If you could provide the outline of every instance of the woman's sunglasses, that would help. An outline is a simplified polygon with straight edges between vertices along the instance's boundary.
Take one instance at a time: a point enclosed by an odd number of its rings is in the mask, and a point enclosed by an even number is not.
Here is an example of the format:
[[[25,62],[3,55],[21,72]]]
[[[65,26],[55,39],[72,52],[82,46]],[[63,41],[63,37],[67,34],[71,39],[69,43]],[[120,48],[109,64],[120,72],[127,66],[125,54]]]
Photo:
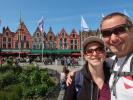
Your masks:
[[[126,32],[130,29],[131,25],[124,24],[120,24],[122,25],[119,25],[115,27],[108,29],[101,30],[101,33],[104,38],[108,38],[109,37],[113,34],[118,35],[122,34]]]
[[[105,52],[104,47],[99,47],[95,49],[89,49],[85,51],[85,54],[90,55],[94,53],[94,51],[98,54],[100,54],[104,52]]]

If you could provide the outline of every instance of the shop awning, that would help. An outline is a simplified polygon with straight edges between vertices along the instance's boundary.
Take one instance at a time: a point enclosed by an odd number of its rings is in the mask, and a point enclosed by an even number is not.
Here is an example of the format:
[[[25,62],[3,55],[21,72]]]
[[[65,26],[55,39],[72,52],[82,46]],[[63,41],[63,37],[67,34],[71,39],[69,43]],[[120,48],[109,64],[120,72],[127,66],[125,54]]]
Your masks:
[[[31,50],[29,49],[19,49],[21,50],[15,49],[2,49],[1,52],[3,54],[14,54],[18,53],[23,54],[27,54],[31,53]]]
[[[70,54],[76,52],[80,52],[80,50],[42,50],[44,51],[40,50],[31,50],[31,53],[36,54],[43,54],[41,53],[46,54]]]

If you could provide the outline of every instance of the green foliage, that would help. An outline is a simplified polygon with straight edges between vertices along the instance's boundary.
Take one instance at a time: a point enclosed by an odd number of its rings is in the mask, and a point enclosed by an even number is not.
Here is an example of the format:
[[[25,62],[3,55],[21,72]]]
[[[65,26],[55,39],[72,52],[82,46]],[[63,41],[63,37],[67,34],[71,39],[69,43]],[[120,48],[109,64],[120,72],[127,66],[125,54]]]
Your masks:
[[[31,73],[30,77],[30,81],[31,85],[36,85],[41,84],[41,75],[39,70],[35,70]]]
[[[13,58],[10,58],[6,60],[7,64],[11,66],[13,65]]]
[[[3,64],[1,68],[0,66],[0,72],[4,72],[9,70],[13,70],[14,68],[14,66],[8,64],[4,64],[4,66]]]
[[[23,88],[22,90],[22,85],[20,84],[16,84],[18,85],[11,85],[7,87],[6,87],[4,91],[0,91],[0,100],[21,100],[22,96]]]
[[[8,86],[8,85],[17,83],[18,79],[17,81],[17,76],[15,75],[13,71],[7,71],[7,72],[0,75],[0,89],[2,89],[6,86]]]
[[[28,65],[31,67],[24,67],[24,69],[15,67],[9,67],[7,64],[6,66],[7,70],[2,70],[5,72],[0,72],[0,100],[20,100],[20,98],[29,99],[36,97],[41,97],[45,96],[48,91],[52,90],[52,89],[55,85],[55,83],[52,77],[48,74],[48,70],[44,69],[39,69],[39,68],[32,65]]]

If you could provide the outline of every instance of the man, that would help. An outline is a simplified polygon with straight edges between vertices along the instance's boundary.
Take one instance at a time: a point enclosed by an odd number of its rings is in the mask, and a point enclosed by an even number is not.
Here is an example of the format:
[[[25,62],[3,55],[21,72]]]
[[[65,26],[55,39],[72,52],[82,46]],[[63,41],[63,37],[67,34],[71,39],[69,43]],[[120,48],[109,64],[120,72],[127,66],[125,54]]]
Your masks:
[[[112,66],[112,72],[109,83],[111,91],[111,100],[133,100],[133,65],[132,67],[133,61],[133,45],[132,47],[133,41],[133,25],[131,19],[127,16],[121,13],[117,12],[116,12],[108,15],[103,18],[100,25],[100,30],[103,37],[103,39],[106,45],[116,56],[114,62]]]
[[[132,58],[133,58],[133,45],[132,47],[133,41],[133,25],[129,17],[121,13],[112,13],[103,18],[103,19],[100,26],[100,30],[103,37],[103,39],[107,47],[117,56],[118,60],[115,60],[115,61],[112,67],[113,68],[113,72],[110,78],[110,82],[109,82],[111,90],[111,100],[127,100],[128,97],[128,100],[133,100],[133,78],[131,75],[131,74],[126,75],[122,75],[123,72],[130,72],[132,68],[129,67],[132,67],[130,63]]]

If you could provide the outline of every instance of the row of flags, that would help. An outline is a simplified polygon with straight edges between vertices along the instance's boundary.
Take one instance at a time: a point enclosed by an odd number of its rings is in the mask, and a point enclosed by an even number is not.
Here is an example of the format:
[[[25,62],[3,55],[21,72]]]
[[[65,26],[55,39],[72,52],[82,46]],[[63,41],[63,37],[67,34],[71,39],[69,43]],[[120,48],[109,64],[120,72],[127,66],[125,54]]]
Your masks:
[[[83,17],[82,15],[81,17],[81,32],[85,31],[89,31],[89,28],[84,18]],[[38,26],[41,32],[43,33],[44,31],[44,27],[43,29],[44,25],[44,20],[42,15],[41,19],[39,19],[38,24]],[[123,11],[125,15],[129,16],[126,10],[124,8],[124,11]],[[102,16],[103,19],[104,15],[103,12],[101,16]],[[1,24],[1,19],[0,22]]]
[[[81,31],[89,31],[88,25],[87,24],[84,18],[83,17],[82,15],[81,17]],[[39,19],[38,23],[37,23],[39,28],[42,33],[44,32],[44,20],[42,15],[41,19]]]

